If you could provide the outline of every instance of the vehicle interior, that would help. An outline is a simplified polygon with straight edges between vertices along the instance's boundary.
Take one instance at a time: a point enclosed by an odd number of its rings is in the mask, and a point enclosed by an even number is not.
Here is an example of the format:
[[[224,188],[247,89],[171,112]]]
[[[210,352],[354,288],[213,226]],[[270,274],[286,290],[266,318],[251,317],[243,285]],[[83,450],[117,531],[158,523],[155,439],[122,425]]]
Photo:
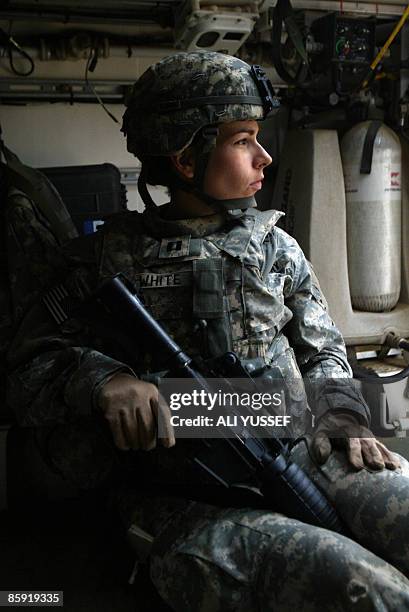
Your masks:
[[[403,0],[106,0],[3,0],[0,7],[0,122],[2,142],[27,167],[40,170],[54,186],[69,212],[74,234],[92,234],[109,216],[124,210],[143,210],[144,205],[136,187],[141,168],[138,159],[126,151],[125,139],[120,130],[127,97],[135,80],[156,60],[179,51],[212,50],[236,56],[267,71],[280,110],[263,122],[259,138],[274,160],[265,173],[265,187],[256,195],[259,210],[277,209],[286,212],[279,225],[297,239],[314,268],[334,320],[345,338],[349,362],[371,409],[373,430],[390,448],[409,458],[409,384],[409,179],[409,8]],[[41,458],[33,432],[17,427],[12,409],[0,403],[0,590],[64,590],[64,607],[69,612],[105,610],[167,611],[149,581],[147,567],[136,563],[130,535],[122,530],[106,491],[80,492],[49,470]],[[150,193],[158,206],[167,202],[166,188],[150,187]]]

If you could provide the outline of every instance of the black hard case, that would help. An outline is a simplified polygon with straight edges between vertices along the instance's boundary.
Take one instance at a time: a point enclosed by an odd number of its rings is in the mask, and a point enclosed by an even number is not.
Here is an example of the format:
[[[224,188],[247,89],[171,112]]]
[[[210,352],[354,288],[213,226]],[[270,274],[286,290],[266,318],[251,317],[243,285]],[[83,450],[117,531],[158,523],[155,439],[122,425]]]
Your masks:
[[[127,209],[126,187],[121,182],[121,177],[119,169],[111,163],[104,164],[45,168],[40,169],[56,187],[66,205],[76,227],[80,235],[91,233],[96,230],[97,226],[113,214]]]

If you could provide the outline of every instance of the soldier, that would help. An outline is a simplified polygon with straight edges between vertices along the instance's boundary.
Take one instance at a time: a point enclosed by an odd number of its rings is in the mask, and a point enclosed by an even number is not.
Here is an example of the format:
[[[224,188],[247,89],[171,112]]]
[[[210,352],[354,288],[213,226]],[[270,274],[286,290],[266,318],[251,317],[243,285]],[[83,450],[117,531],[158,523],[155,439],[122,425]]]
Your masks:
[[[262,71],[236,58],[211,52],[173,54],[148,69],[134,86],[122,124],[129,150],[143,162],[139,190],[146,204],[146,212],[120,214],[95,235],[70,245],[71,287],[78,287],[84,275],[96,284],[120,271],[136,284],[152,314],[189,354],[213,357],[233,349],[242,359],[259,359],[287,381],[294,438],[292,457],[326,492],[351,532],[350,538],[263,509],[218,507],[196,500],[206,498],[206,486],[186,460],[184,446],[175,440],[171,426],[157,447],[157,414],[169,424],[169,409],[158,401],[158,387],[138,377],[155,365],[155,356],[141,350],[137,358],[126,356],[104,332],[112,323],[70,318],[57,329],[40,304],[26,320],[11,350],[13,371],[9,379],[9,399],[22,425],[40,427],[52,467],[84,487],[96,486],[122,471],[138,475],[133,520],[156,537],[150,559],[152,579],[163,599],[177,612],[324,610],[409,610],[407,509],[409,505],[408,463],[377,442],[369,430],[369,411],[359,392],[348,381],[351,375],[342,338],[331,319],[316,279],[297,242],[275,225],[281,212],[256,212],[254,195],[262,186],[263,170],[272,160],[257,140],[259,123],[275,105],[270,86]],[[156,208],[145,185],[167,185],[171,203]],[[307,404],[301,377],[314,384],[313,403]],[[299,439],[309,428],[311,410],[316,423],[307,444]],[[184,493],[177,499],[170,494],[177,486]],[[342,430],[343,440],[332,441]]]

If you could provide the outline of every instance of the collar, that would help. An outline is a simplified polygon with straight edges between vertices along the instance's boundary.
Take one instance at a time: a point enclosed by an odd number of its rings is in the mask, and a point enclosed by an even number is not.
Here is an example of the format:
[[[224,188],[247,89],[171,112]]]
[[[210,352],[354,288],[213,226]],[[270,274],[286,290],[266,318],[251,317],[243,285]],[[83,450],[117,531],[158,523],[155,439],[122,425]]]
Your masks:
[[[163,215],[166,210],[172,204],[171,203],[155,208],[147,208],[143,213],[143,220],[145,227],[150,235],[157,238],[188,235],[199,238],[206,236],[217,232],[232,222],[223,213],[216,213],[208,216],[174,220],[164,218]]]

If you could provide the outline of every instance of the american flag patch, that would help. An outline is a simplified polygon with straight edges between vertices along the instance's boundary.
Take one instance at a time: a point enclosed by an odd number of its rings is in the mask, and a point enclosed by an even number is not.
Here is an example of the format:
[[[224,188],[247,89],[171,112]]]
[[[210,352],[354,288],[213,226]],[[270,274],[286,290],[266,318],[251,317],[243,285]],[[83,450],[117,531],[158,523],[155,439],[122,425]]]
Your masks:
[[[52,316],[55,321],[60,325],[66,321],[71,315],[73,308],[73,301],[70,297],[66,288],[62,283],[54,286],[43,295],[42,300],[43,303]]]

